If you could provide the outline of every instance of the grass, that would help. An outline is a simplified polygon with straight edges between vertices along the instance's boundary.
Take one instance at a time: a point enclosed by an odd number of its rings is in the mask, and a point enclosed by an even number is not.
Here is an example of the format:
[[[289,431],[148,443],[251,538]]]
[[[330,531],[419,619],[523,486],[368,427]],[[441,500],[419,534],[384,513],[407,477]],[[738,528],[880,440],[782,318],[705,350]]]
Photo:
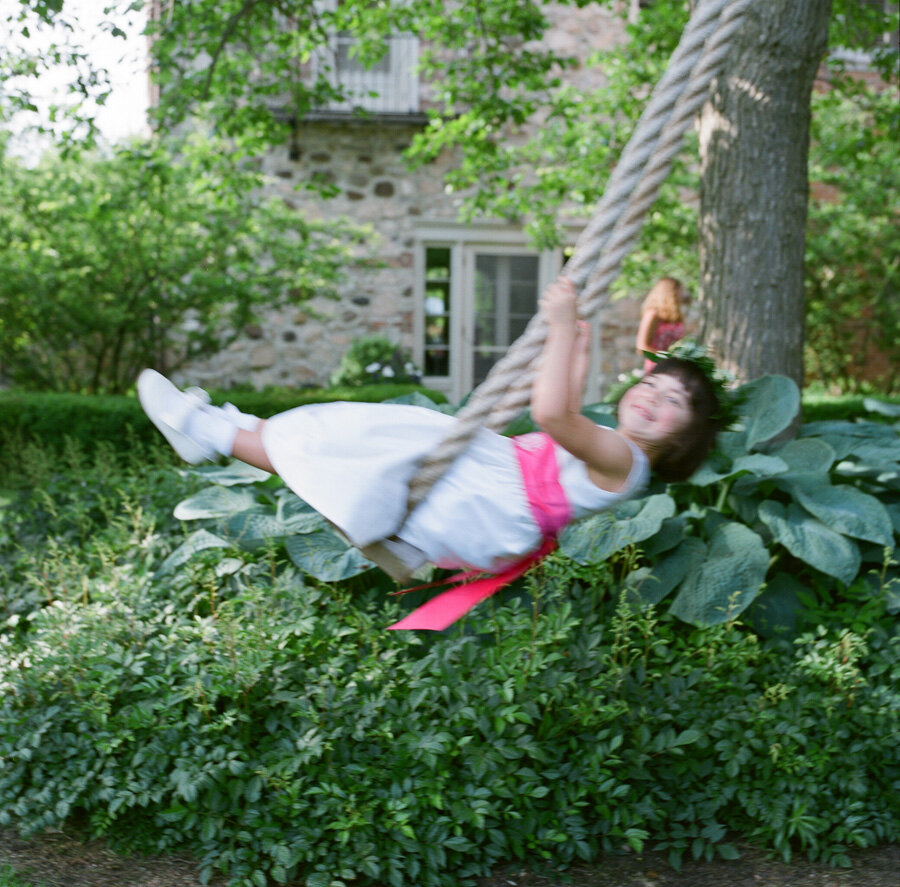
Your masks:
[[[0,887],[40,887],[42,886],[34,882],[24,880],[18,875],[13,867],[5,863],[0,863]]]

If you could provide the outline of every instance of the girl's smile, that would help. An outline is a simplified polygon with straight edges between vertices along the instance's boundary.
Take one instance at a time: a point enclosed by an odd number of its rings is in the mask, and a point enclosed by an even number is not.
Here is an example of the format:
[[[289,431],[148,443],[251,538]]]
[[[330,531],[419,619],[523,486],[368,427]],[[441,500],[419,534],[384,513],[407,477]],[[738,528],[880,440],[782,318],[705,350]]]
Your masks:
[[[674,377],[663,373],[646,375],[641,381],[626,392],[619,403],[619,431],[628,435],[633,435],[648,443],[656,443],[685,429],[691,420],[690,396],[681,381]]]

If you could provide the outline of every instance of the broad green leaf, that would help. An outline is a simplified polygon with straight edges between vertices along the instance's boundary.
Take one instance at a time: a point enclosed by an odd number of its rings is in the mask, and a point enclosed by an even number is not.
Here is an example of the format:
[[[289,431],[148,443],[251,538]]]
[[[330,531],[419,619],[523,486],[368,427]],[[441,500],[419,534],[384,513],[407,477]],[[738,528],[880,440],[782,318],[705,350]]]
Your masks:
[[[231,548],[230,542],[205,530],[201,529],[192,534],[174,551],[163,561],[157,572],[164,573],[176,568],[191,560],[195,555],[204,550]]]
[[[673,616],[698,626],[714,625],[733,619],[745,609],[757,594],[764,581],[768,565],[768,553],[762,539],[748,527],[735,523],[727,523],[717,529],[710,540],[708,552],[700,568],[686,576],[670,609]]]
[[[766,587],[750,605],[744,615],[744,620],[756,631],[764,637],[779,637],[794,638],[798,632],[799,616],[801,605],[800,596],[805,590],[804,585],[788,573],[777,574],[766,583]]]
[[[874,398],[866,397],[863,401],[864,406],[868,411],[891,417],[900,418],[900,404],[892,403],[878,400]]]
[[[693,517],[690,512],[683,512],[673,517],[664,520],[659,531],[655,535],[648,539],[642,547],[645,554],[648,558],[654,558],[660,554],[671,549],[680,543],[685,537],[686,528],[688,523]]]
[[[832,529],[842,534],[884,545],[892,545],[893,528],[890,516],[884,506],[874,497],[848,484],[836,486],[794,480],[785,482],[784,486],[804,508]]]
[[[265,546],[268,540],[278,539],[288,534],[288,528],[285,522],[279,520],[275,515],[257,510],[250,510],[231,515],[224,524],[229,537],[234,543],[247,550],[252,550]]]
[[[537,428],[532,419],[528,410],[525,410],[512,419],[512,421],[503,430],[503,434],[507,436],[514,436],[534,432]]]
[[[887,612],[892,615],[900,614],[900,578],[894,577],[887,582],[885,587]]]
[[[824,437],[831,434],[851,437],[857,439],[872,439],[891,438],[896,436],[896,432],[890,426],[879,422],[836,420],[822,420],[801,424],[798,437]]]
[[[731,476],[742,473],[747,473],[762,478],[771,477],[782,473],[789,467],[782,459],[774,455],[756,454],[751,454],[738,458],[734,462]]]
[[[203,489],[176,505],[173,514],[178,520],[190,520],[214,518],[221,518],[256,507],[257,503],[255,492],[247,488],[236,489],[215,485]]]
[[[632,572],[626,579],[626,594],[628,599],[645,606],[657,604],[681,583],[686,576],[700,569],[706,554],[706,545],[701,539],[689,536],[651,568],[645,567]]]
[[[806,424],[802,426],[799,432],[799,438],[818,438],[829,444],[834,449],[836,461],[852,457],[860,461],[877,463],[897,461],[900,457],[900,438],[894,429],[881,423],[836,421],[831,420]]]
[[[792,503],[786,508],[779,503],[768,501],[761,503],[759,510],[760,519],[770,528],[774,538],[796,557],[819,570],[840,580],[848,585],[858,575],[861,560],[858,546],[852,541],[817,520],[797,504]]]
[[[228,557],[220,561],[216,566],[215,572],[217,576],[221,576],[234,575],[244,566],[244,562],[240,558]]]
[[[805,473],[822,474],[828,472],[835,460],[836,455],[834,450],[826,441],[815,438],[803,438],[793,440],[774,450],[771,454],[786,462],[791,473]]]
[[[763,479],[785,473],[789,467],[782,459],[772,455],[755,453],[740,456],[734,460],[730,469],[723,471],[717,471],[708,465],[703,465],[690,478],[691,486],[707,486],[715,483],[744,475],[749,475],[753,478]]]
[[[616,408],[614,405],[601,403],[589,405],[582,408],[582,414],[598,425],[606,427],[616,427],[617,423]]]
[[[900,490],[900,463],[883,463],[876,465],[847,460],[839,463],[835,468],[835,473],[839,476],[855,480],[862,479],[890,490]]]
[[[876,464],[884,464],[900,460],[900,437],[892,441],[885,440],[881,441],[863,441],[850,452],[850,456],[863,463]]]
[[[720,452],[732,460],[748,453],[747,436],[746,431],[727,431],[719,434],[717,438],[716,450]]]
[[[891,519],[894,528],[894,532],[900,537],[900,504],[896,503],[889,503],[886,507]]]
[[[768,441],[788,428],[798,414],[800,407],[800,392],[795,382],[786,376],[768,375],[743,386],[738,391],[746,396],[740,411],[744,418],[747,450],[751,450],[755,447]]]
[[[451,414],[455,413],[456,408],[449,404],[437,404],[421,392],[413,392],[394,398],[388,399],[383,403],[394,404],[399,404],[420,406],[440,412]]]
[[[738,518],[749,527],[758,523],[758,516],[757,512],[759,501],[755,496],[757,484],[751,479],[745,477],[738,480],[728,497],[728,503]],[[743,484],[746,480],[747,488],[752,495],[744,495]]]
[[[278,508],[274,514],[257,508],[231,515],[225,522],[225,529],[231,539],[245,549],[252,550],[262,547],[270,540],[328,529],[328,523],[319,513],[302,503],[306,507],[302,509]]]
[[[265,481],[273,476],[269,473],[238,460],[234,460],[225,465],[205,465],[197,468],[189,469],[190,473],[199,475],[212,482],[224,486],[229,486],[249,484]]]
[[[314,531],[327,528],[327,521],[314,508],[294,494],[291,490],[285,488],[276,492],[276,515],[278,519],[288,524],[291,532],[301,533]]]
[[[321,581],[336,582],[372,569],[375,565],[364,557],[357,549],[349,545],[333,533],[325,531],[289,537],[285,543],[288,554],[293,562],[308,574]]]
[[[665,520],[675,513],[675,501],[667,494],[657,494],[642,500],[631,500],[612,510],[573,524],[560,535],[560,549],[578,563],[599,563],[628,545],[644,541],[657,533]]]

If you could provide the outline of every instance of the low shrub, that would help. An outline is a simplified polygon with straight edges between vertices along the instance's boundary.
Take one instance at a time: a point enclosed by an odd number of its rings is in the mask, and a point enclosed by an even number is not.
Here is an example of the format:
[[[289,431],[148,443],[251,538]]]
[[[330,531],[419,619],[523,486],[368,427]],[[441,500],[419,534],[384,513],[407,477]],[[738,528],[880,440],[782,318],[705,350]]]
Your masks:
[[[197,490],[203,482],[191,473],[172,471],[170,450],[163,440],[152,445],[135,444],[125,452],[103,441],[87,452],[70,441],[59,451],[36,442],[0,451],[0,488],[3,492],[0,526],[0,613],[5,618],[14,614],[22,629],[28,625],[27,617],[36,609],[61,601],[90,601],[92,585],[109,569],[127,566],[131,570],[140,570],[149,544],[155,549],[177,546],[181,536],[179,522],[172,513],[172,502]]]
[[[330,381],[333,386],[358,386],[380,383],[413,382],[417,384],[421,382],[422,373],[413,363],[410,354],[395,342],[380,334],[373,334],[360,337],[353,341],[343,356],[340,364],[333,374]]]
[[[11,446],[10,441],[39,441],[61,452],[67,440],[72,440],[80,449],[92,450],[99,442],[126,449],[139,442],[148,443],[158,440],[158,434],[144,414],[135,397],[11,391],[0,391],[0,427],[6,449]],[[416,391],[423,391],[434,399],[445,400],[442,394],[408,383],[396,383],[349,387],[290,389],[273,388],[260,391],[211,391],[213,403],[232,402],[242,410],[264,417],[304,404],[343,400],[376,402]]]
[[[833,596],[813,564],[778,548],[777,574],[788,564],[803,581],[772,580],[768,605],[798,599],[806,616],[787,633],[760,636],[731,617],[699,628],[654,608],[649,558],[691,551],[725,524],[746,521],[746,532],[765,533],[759,505],[791,494],[789,481],[815,505],[815,496],[796,474],[826,477],[825,487],[857,490],[856,504],[882,496],[895,516],[897,489],[879,461],[897,450],[895,431],[844,423],[805,428],[791,451],[750,452],[781,420],[781,382],[762,381],[746,404],[753,417],[704,475],[614,516],[603,532],[622,542],[583,564],[559,551],[526,579],[443,634],[384,631],[401,614],[386,577],[319,544],[327,531],[278,485],[233,466],[171,471],[163,445],[141,457],[107,448],[87,457],[71,444],[64,456],[33,446],[3,463],[9,496],[0,541],[4,621],[0,628],[0,822],[32,833],[77,816],[124,850],[195,852],[207,878],[220,869],[239,887],[302,879],[308,887],[448,887],[473,883],[499,861],[544,859],[562,863],[645,846],[669,852],[670,859],[733,857],[738,838],[837,864],[846,864],[846,850],[900,840],[900,634],[895,577],[860,575]],[[186,536],[177,521],[189,517],[208,522]],[[722,575],[741,573],[716,547]],[[312,545],[283,544],[285,527]],[[665,517],[665,498],[677,500],[681,515]],[[803,524],[802,497],[791,508],[795,525]],[[569,547],[600,544],[583,536],[570,538]]]
[[[846,849],[900,839],[900,751],[894,739],[900,729],[900,632],[873,624],[864,635],[822,630],[791,643],[761,641],[735,624],[695,629],[609,602],[609,572],[598,568],[589,582],[572,580],[577,567],[558,555],[533,577],[530,602],[519,592],[495,609],[488,605],[446,635],[385,632],[399,610],[377,590],[326,587],[274,566],[266,555],[245,563],[222,552],[164,581],[113,570],[91,584],[89,602],[61,601],[32,614],[26,645],[7,634],[0,652],[0,822],[34,833],[77,814],[125,850],[170,851],[186,846],[200,856],[206,877],[223,869],[237,886],[302,879],[308,885],[386,884],[443,887],[471,884],[502,859],[543,859],[561,863],[647,845],[668,851],[675,866],[684,858],[734,857],[736,834],[790,854],[843,863]]]

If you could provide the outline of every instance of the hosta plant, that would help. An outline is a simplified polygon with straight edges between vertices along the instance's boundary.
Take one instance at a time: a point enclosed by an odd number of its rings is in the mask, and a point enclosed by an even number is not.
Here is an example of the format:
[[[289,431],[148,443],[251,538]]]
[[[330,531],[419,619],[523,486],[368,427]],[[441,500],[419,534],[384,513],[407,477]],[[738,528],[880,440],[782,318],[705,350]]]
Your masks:
[[[766,376],[738,389],[740,418],[735,428],[722,434],[716,453],[685,483],[668,485],[653,481],[645,496],[567,527],[560,536],[561,551],[580,565],[602,564],[612,558],[627,564],[620,591],[643,605],[663,605],[674,617],[700,627],[731,621],[743,613],[764,635],[795,629],[798,610],[810,604],[811,589],[829,598],[861,585],[861,594],[880,598],[883,590],[890,611],[900,611],[900,572],[892,557],[900,523],[900,423],[826,421],[800,425],[795,435],[790,433],[800,410],[800,392],[787,377]],[[279,544],[296,566],[319,581],[337,582],[375,567],[342,539],[324,520],[277,481],[254,469],[232,465],[199,469],[213,484],[176,506],[176,518],[207,521],[208,527],[196,530],[165,564],[164,569],[178,567],[202,549],[235,547],[248,551]],[[599,404],[585,409],[595,420],[610,423],[610,408]],[[871,401],[869,409],[890,416],[894,406]],[[404,400],[438,408],[420,394]],[[525,416],[514,424],[517,432],[530,429]]]

